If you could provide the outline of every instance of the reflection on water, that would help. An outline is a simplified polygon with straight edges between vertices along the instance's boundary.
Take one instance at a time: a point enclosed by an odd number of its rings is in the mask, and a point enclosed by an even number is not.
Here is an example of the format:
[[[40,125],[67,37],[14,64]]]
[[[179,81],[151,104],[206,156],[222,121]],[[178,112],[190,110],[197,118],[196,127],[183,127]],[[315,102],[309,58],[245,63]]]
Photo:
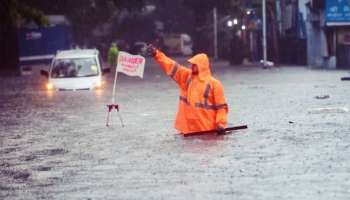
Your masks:
[[[100,89],[95,89],[94,92],[97,97],[102,97],[105,92],[104,93],[104,88],[98,88]]]
[[[180,134],[176,136],[177,140],[178,140],[182,143],[183,149],[185,152],[198,154],[205,153],[215,152],[219,151],[223,149],[223,145],[222,141],[224,140],[224,136],[222,135],[218,135],[212,134],[196,136],[184,137]]]
[[[50,99],[52,99],[54,95],[55,91],[51,90],[46,90],[46,96]]]

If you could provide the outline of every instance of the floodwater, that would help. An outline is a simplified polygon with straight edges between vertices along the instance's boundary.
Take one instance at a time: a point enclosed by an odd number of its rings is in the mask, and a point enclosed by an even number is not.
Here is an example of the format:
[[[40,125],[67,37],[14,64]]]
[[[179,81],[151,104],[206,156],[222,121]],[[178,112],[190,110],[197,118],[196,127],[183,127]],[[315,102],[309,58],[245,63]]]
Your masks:
[[[0,77],[0,199],[169,199],[245,199],[249,200],[264,199],[315,199],[350,199],[350,81],[340,81],[341,76],[350,76],[347,71],[318,70],[301,67],[283,67],[276,69],[262,69],[258,67],[231,67],[222,61],[213,63],[215,77],[221,80],[224,86],[227,100],[230,107],[229,120],[232,125],[247,124],[249,128],[223,136],[208,136],[184,138],[174,130],[173,125],[177,105],[178,93],[176,86],[152,61],[148,61],[143,79],[120,75],[117,87],[117,101],[126,127],[122,127],[114,111],[111,126],[106,128],[107,105],[111,100],[113,74],[107,75],[104,89],[97,91],[75,91],[47,92],[44,88],[45,79],[38,76],[8,77]],[[324,95],[328,98],[316,98]]]

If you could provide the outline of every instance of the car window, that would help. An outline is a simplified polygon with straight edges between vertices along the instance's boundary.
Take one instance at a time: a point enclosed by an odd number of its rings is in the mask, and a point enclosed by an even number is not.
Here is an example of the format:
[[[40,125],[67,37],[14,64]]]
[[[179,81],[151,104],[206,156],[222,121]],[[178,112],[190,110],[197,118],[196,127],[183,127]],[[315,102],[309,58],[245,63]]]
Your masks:
[[[69,59],[56,59],[54,62],[51,73],[51,77],[54,78],[63,78],[82,77],[94,76],[98,75],[98,69],[97,64],[95,58],[71,58]]]

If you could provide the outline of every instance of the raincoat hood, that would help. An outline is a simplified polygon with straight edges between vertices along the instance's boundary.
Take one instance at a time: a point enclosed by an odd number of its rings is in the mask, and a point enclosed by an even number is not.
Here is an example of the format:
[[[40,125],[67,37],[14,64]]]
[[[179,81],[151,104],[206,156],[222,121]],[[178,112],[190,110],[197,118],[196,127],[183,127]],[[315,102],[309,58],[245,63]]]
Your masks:
[[[198,68],[198,76],[201,81],[203,81],[207,79],[211,76],[211,73],[209,63],[209,59],[207,55],[203,53],[199,54],[198,54],[189,59],[188,62],[192,64],[196,64]]]

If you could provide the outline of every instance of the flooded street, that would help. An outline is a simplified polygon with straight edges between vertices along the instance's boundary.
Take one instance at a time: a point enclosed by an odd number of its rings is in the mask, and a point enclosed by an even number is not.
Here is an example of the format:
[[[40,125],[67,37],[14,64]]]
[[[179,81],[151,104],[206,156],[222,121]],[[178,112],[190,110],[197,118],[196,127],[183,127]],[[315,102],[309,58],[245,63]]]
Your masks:
[[[126,126],[122,128],[115,112],[112,118],[112,127],[106,127],[107,105],[111,101],[113,74],[107,74],[105,88],[97,91],[75,91],[47,92],[44,87],[45,79],[39,76],[7,77],[0,77],[0,199],[184,199],[242,199],[247,200],[272,199],[350,199],[350,193],[350,81],[339,81],[342,76],[349,76],[349,72],[344,70],[320,70],[301,67],[284,67],[272,69],[245,66],[241,67],[230,67],[226,62],[217,62],[212,65],[214,76],[221,80],[224,86],[226,98],[230,107],[229,120],[232,125],[248,125],[249,129],[222,136],[207,136],[183,138],[173,127],[178,102],[178,90],[176,84],[169,78],[151,61],[147,60],[144,79],[120,75],[117,84],[117,99],[124,122]],[[180,63],[185,64],[181,58]]]

